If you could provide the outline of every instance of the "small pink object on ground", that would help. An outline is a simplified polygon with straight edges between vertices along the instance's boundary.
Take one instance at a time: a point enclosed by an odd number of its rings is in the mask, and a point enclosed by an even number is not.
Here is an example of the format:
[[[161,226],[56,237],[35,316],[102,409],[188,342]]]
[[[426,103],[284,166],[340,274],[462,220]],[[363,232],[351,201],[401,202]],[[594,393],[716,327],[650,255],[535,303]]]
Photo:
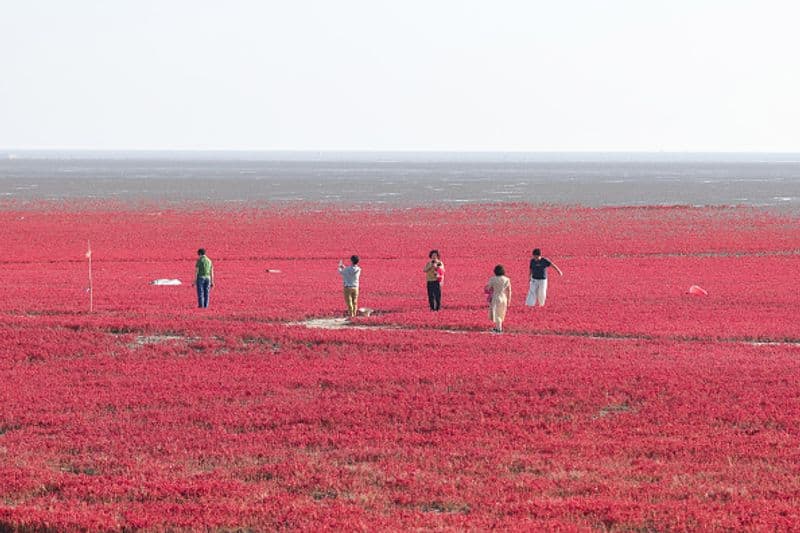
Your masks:
[[[697,285],[693,285],[689,287],[688,292],[690,294],[700,296],[707,296],[708,294],[707,290],[706,290],[701,287]]]

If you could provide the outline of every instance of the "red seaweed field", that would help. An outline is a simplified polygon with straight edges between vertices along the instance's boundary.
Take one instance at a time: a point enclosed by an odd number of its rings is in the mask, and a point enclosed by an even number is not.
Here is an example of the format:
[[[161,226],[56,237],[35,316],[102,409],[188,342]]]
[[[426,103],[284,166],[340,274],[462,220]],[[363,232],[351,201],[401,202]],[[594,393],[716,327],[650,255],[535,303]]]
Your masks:
[[[3,288],[0,300],[0,530],[420,530],[790,530],[800,528],[800,222],[796,214],[741,207],[588,208],[500,204],[445,208],[346,207],[317,204],[140,206],[84,203],[5,206],[0,212]],[[505,265],[514,290],[503,335],[491,334],[483,288],[496,263]],[[536,246],[565,272],[560,278],[552,269],[546,307],[525,308],[528,259]],[[337,262],[358,253],[362,268],[360,305],[374,311],[347,323]],[[431,248],[439,249],[446,268],[441,312],[428,310],[423,269]],[[197,249],[203,246],[214,263],[216,282],[208,309],[198,309],[192,282]],[[89,312],[87,241],[92,242],[93,312]],[[182,280],[181,286],[150,285],[161,278]],[[693,284],[706,289],[708,295],[687,294]]]

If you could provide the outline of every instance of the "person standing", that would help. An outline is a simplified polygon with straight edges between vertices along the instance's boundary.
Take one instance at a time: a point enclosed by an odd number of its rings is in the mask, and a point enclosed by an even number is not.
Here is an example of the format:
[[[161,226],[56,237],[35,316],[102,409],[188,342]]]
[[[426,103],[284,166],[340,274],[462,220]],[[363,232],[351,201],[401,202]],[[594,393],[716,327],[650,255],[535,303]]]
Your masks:
[[[348,312],[348,316],[352,318],[357,315],[359,290],[359,282],[361,269],[358,265],[360,259],[356,254],[350,257],[351,265],[346,268],[342,260],[339,261],[338,270],[343,279],[344,289],[344,296]]]
[[[195,267],[195,281],[191,286],[196,286],[197,290],[198,304],[198,308],[207,308],[209,303],[210,289],[214,287],[214,276],[213,263],[207,256],[204,247],[197,250],[198,257]]]
[[[493,332],[502,333],[503,329],[503,322],[506,316],[507,310],[511,300],[511,281],[505,274],[505,268],[501,265],[494,266],[494,275],[488,281],[484,291],[491,296],[489,303],[489,319],[494,322]]]
[[[535,307],[537,304],[544,307],[547,293],[547,268],[552,267],[558,272],[559,276],[564,275],[559,267],[546,258],[541,256],[541,249],[537,248],[532,251],[532,256],[529,267],[530,281],[529,290],[526,299],[525,305]]]
[[[427,262],[423,270],[426,274],[427,284],[427,292],[429,304],[432,311],[438,311],[441,306],[441,288],[444,277],[444,265],[440,258],[439,250],[431,250],[429,253],[429,262]]]

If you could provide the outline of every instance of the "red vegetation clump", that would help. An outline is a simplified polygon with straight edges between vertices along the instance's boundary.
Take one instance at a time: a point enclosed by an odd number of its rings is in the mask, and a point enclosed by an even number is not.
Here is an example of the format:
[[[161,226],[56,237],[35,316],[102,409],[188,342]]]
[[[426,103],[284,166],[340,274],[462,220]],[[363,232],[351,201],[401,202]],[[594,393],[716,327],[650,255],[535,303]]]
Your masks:
[[[797,440],[800,435],[800,332],[796,314],[800,301],[800,227],[795,216],[742,208],[646,208],[597,209],[498,205],[451,209],[332,208],[313,205],[237,209],[216,205],[170,209],[103,205],[27,207],[0,211],[4,289],[0,312],[0,529],[315,529],[374,530],[439,529],[559,529],[652,530],[691,529],[793,529],[800,525]],[[504,335],[491,335],[482,288],[497,263],[504,264],[515,288]],[[528,257],[536,246],[563,268],[563,278],[552,273],[546,307],[524,309]],[[344,305],[336,264],[354,253],[362,256],[361,304],[375,311],[342,325]],[[197,309],[191,282],[196,248],[203,246],[214,262],[217,277],[209,309]],[[447,268],[441,312],[428,311],[423,266],[431,248],[439,248]],[[86,240],[92,242],[95,313],[88,313]],[[151,286],[156,278],[180,278],[183,286]],[[694,283],[710,292],[701,299],[685,293]]]

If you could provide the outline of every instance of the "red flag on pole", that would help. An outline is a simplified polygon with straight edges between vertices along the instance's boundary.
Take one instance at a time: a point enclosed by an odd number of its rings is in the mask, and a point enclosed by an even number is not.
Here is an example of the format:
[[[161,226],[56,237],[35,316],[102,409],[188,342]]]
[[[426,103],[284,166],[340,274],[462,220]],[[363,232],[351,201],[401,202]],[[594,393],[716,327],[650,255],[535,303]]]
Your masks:
[[[93,291],[92,268],[92,254],[90,242],[91,241],[87,240],[87,251],[85,255],[88,260],[88,279],[89,283],[88,290],[90,298],[90,310],[89,308],[90,313],[93,312]]]

